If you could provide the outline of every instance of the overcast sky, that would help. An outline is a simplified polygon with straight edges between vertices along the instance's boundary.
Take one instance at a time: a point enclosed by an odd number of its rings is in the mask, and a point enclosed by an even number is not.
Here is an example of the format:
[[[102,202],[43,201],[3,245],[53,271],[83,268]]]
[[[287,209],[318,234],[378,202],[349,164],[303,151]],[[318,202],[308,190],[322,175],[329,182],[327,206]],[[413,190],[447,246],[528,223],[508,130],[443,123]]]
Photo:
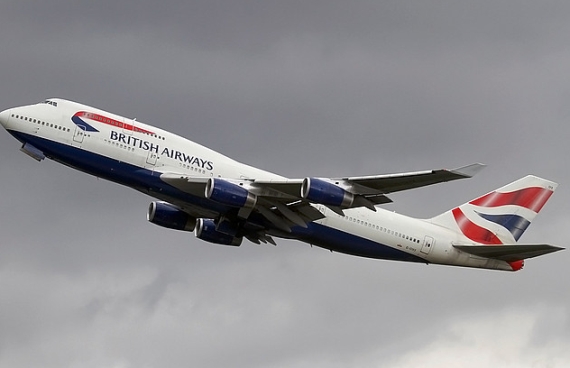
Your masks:
[[[568,245],[570,174],[568,167],[570,132],[570,7],[569,1],[215,1],[102,1],[91,2],[3,0],[0,6],[0,109],[37,102],[51,96],[72,99],[164,128],[247,163],[290,177],[364,175],[436,168],[452,168],[478,161],[490,165],[475,178],[393,195],[389,209],[418,217],[430,217],[530,173],[562,184],[520,241]],[[145,221],[149,197],[48,161],[38,163],[20,152],[18,142],[2,130],[0,142],[0,367],[120,367],[350,367],[570,367],[570,253],[565,251],[527,261],[524,271],[510,273],[364,259],[330,252],[298,242],[279,240],[277,247],[245,243],[237,249],[197,241],[193,234],[166,230]]]

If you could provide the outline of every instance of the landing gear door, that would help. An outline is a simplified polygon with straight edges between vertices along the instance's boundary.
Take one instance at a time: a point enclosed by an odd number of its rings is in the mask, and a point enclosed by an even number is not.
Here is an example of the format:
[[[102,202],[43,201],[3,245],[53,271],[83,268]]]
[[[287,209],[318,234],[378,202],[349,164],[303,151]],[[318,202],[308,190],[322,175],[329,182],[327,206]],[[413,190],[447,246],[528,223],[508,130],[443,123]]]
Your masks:
[[[434,247],[435,243],[435,239],[429,236],[425,236],[424,241],[424,242],[420,251],[421,253],[426,254],[426,255],[430,253],[431,249]]]

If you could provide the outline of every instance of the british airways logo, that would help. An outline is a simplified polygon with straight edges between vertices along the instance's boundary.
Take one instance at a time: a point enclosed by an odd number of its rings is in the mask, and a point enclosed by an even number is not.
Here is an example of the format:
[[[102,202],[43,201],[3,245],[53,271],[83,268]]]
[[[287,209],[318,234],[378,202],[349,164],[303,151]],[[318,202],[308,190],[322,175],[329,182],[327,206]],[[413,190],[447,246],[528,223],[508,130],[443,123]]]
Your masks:
[[[506,239],[509,243],[518,241],[530,224],[535,215],[540,211],[553,193],[550,189],[538,187],[527,187],[510,192],[492,192],[476,199],[465,205],[453,209],[452,213],[461,231],[470,239],[479,243],[496,245],[505,243],[502,239]],[[491,223],[501,227],[490,229]],[[484,219],[486,222],[477,221],[476,218]]]
[[[118,142],[128,146],[155,153],[158,155],[179,161],[186,164],[206,170],[212,171],[214,167],[214,163],[210,161],[173,149],[166,147],[162,147],[158,144],[131,135],[111,130],[110,135],[110,140]],[[90,132],[100,132],[91,124],[95,123],[108,125],[128,131],[138,133],[142,133],[151,135],[155,135],[153,132],[134,125],[134,121],[131,123],[124,119],[115,119],[108,116],[86,111],[79,111],[70,118],[80,129]]]
[[[153,134],[154,133],[145,129],[138,127],[133,124],[129,123],[123,119],[119,120],[107,117],[107,116],[90,112],[84,111],[79,111],[72,116],[71,119],[79,128],[85,131],[92,132],[100,132],[92,124],[94,122],[98,124],[103,124],[121,128],[127,131],[131,131],[140,133]],[[90,125],[87,121],[88,119],[91,123]]]
[[[115,131],[110,131],[110,140],[114,141],[136,148],[146,151],[151,151],[163,157],[167,157],[202,169],[212,171],[214,168],[214,163],[210,161],[170,148],[161,146],[161,145],[129,135]]]

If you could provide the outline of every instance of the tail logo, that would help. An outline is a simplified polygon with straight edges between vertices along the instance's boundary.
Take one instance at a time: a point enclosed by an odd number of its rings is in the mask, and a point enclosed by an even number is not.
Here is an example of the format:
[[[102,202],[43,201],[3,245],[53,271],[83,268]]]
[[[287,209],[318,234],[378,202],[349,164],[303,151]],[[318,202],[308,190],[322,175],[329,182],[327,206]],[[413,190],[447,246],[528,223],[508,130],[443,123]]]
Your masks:
[[[537,187],[530,187],[512,192],[506,193],[492,192],[470,202],[472,204],[477,206],[490,208],[511,205],[526,208],[536,213],[540,211],[553,193],[553,191],[548,189]]]
[[[484,244],[497,245],[517,241],[528,227],[532,220],[545,204],[553,193],[553,191],[545,188],[537,187],[528,187],[516,191],[503,193],[495,191],[474,200],[460,207],[453,209],[452,213],[458,226],[463,234],[473,241]],[[472,215],[467,217],[466,212]]]

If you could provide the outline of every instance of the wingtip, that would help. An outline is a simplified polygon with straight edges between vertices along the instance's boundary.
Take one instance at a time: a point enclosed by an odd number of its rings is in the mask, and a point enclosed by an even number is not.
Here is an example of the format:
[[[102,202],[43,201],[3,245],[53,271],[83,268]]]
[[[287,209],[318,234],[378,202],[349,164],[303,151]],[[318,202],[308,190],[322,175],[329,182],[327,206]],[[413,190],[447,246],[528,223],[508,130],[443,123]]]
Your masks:
[[[566,248],[557,246],[550,246],[554,249],[553,252],[555,252],[565,250],[566,250]]]
[[[476,163],[458,168],[450,171],[456,174],[466,177],[472,177],[478,173],[486,167],[488,165],[481,163]]]

